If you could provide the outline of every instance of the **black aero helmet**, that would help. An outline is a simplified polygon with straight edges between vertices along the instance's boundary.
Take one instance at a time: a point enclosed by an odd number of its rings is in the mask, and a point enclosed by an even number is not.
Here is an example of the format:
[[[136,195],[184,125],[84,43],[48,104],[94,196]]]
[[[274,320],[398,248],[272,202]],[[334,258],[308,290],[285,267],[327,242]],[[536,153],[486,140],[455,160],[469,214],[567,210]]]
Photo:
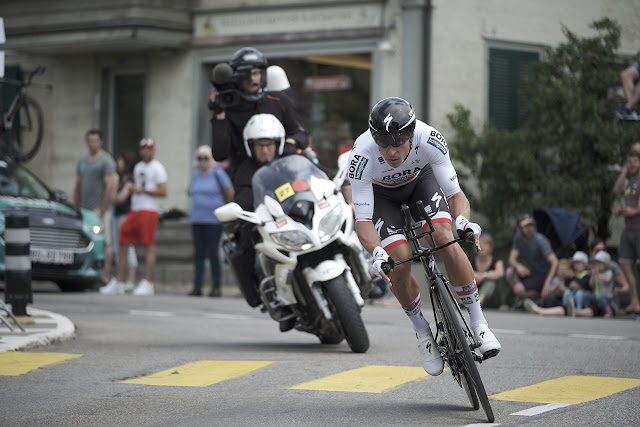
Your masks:
[[[373,108],[369,117],[369,128],[375,142],[382,147],[386,147],[390,144],[397,147],[413,137],[416,121],[415,112],[410,104],[405,99],[394,97],[389,97],[378,102]]]
[[[251,47],[244,47],[234,53],[229,63],[233,70],[233,78],[239,83],[243,80],[250,79],[252,68],[255,67],[259,68],[262,72],[262,77],[261,86],[263,89],[266,85],[266,69],[268,65],[267,59],[265,57],[259,50]]]

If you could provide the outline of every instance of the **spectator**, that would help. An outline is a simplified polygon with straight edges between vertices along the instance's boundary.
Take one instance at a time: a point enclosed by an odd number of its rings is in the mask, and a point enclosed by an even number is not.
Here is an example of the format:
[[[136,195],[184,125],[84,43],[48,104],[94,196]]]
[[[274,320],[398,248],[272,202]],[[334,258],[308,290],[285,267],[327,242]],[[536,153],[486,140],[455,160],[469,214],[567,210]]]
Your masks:
[[[557,271],[558,260],[548,239],[543,235],[535,231],[535,222],[529,214],[523,214],[518,218],[517,223],[518,232],[514,237],[506,272],[506,279],[516,297],[522,300],[529,298],[545,298],[549,296],[551,288],[551,283]],[[520,255],[526,264],[520,263]]]
[[[569,299],[573,299],[575,307],[578,309],[583,309],[589,302],[592,297],[590,285],[590,276],[588,268],[589,263],[589,259],[587,254],[581,251],[578,251],[574,253],[571,261],[574,277],[570,279],[567,287],[564,291],[562,305],[566,306]]]
[[[103,275],[103,282],[108,281],[110,277],[113,257],[111,230],[112,202],[114,197],[117,177],[115,161],[112,156],[103,149],[103,142],[101,132],[95,129],[90,129],[86,134],[85,139],[89,153],[78,161],[76,169],[76,179],[74,191],[74,202],[76,206],[91,210],[100,217],[104,226],[105,244],[105,261]]]
[[[134,184],[132,188],[131,209],[121,226],[119,238],[120,245],[119,252],[124,253],[129,245],[136,245],[141,242],[145,249],[145,276],[134,290],[132,294],[141,296],[154,294],[154,287],[152,279],[156,261],[155,244],[155,233],[159,215],[157,198],[167,196],[167,174],[163,165],[153,158],[155,153],[155,143],[151,138],[145,137],[139,143],[140,148],[139,153],[142,160],[135,165],[134,172]],[[124,288],[123,280],[127,264],[127,257],[121,256],[118,261],[117,277],[99,290],[103,294],[124,294]]]
[[[619,311],[619,307],[622,307],[621,300],[623,297],[628,299],[629,289],[630,287],[626,278],[619,264],[615,260],[610,260],[609,265],[613,275],[614,281],[614,290],[613,288],[614,297],[613,306],[615,310]],[[595,256],[598,252],[607,250],[605,243],[602,239],[597,238],[592,242],[590,252],[591,259],[594,260]]]
[[[613,215],[624,217],[625,227],[621,235],[618,251],[618,259],[629,285],[629,303],[624,312],[640,314],[640,302],[638,298],[638,283],[634,265],[640,257],[640,153],[631,150],[627,155],[626,162],[614,185],[613,191],[618,194],[622,193],[624,197],[624,208],[613,208]]]
[[[114,241],[118,241],[121,226],[130,210],[132,191],[134,185],[133,170],[138,159],[137,155],[133,152],[124,152],[117,157],[116,161],[118,169],[119,179],[114,203],[115,221],[115,236]],[[136,272],[138,264],[136,251],[134,245],[129,245],[127,252],[128,266],[127,275],[127,279],[124,285],[125,291],[133,291],[136,277]],[[119,245],[114,245],[114,254],[117,261],[119,254]]]
[[[502,281],[505,275],[504,262],[500,259],[494,258],[493,249],[493,240],[489,233],[482,233],[480,237],[480,249],[477,254],[471,261],[475,276],[476,282],[478,287],[480,304],[485,308],[497,308],[501,306],[504,300],[505,294]]]
[[[616,307],[613,301],[614,295],[614,279],[612,270],[610,269],[611,257],[606,251],[598,251],[593,258],[593,264],[591,270],[590,286],[593,291],[593,299],[590,304],[595,316],[602,315],[605,317],[613,317],[616,311]]]
[[[575,274],[572,268],[570,259],[560,259],[558,262],[558,267],[556,275],[552,281],[550,294],[544,301],[544,306],[547,307],[562,305],[563,296],[566,289],[568,289],[570,281],[574,278]]]
[[[201,296],[202,292],[205,258],[209,257],[212,279],[212,288],[210,296],[215,297],[221,297],[222,271],[219,256],[219,244],[223,226],[213,212],[217,208],[233,200],[234,191],[229,178],[225,171],[219,167],[215,167],[210,146],[200,146],[196,151],[197,164],[198,166],[192,177],[190,192],[192,198],[191,221],[192,227],[194,250],[194,286],[189,295],[196,296]]]
[[[640,120],[640,116],[635,108],[640,100],[640,86],[638,83],[640,76],[640,50],[637,55],[636,61],[632,63],[629,67],[622,71],[620,75],[622,86],[626,100],[626,104],[615,111],[617,117],[622,120]]]

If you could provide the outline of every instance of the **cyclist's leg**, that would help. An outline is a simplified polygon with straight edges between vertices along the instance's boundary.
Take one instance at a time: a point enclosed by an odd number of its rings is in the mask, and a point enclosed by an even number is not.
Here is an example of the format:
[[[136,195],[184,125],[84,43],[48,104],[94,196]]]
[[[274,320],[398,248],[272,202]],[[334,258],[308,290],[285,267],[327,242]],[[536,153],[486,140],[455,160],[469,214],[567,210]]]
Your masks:
[[[446,247],[438,252],[443,260],[450,282],[469,313],[471,326],[480,345],[480,352],[496,356],[501,347],[498,341],[489,329],[480,304],[478,291],[473,269],[469,260],[460,245],[454,244]],[[430,218],[434,228],[433,237],[436,245],[442,245],[454,239],[452,229],[452,222],[445,196],[438,184],[430,168],[424,168],[417,180],[410,205],[415,205],[412,200],[422,200],[426,213]]]
[[[402,232],[404,221],[401,209],[403,188],[393,190],[374,185],[374,207],[373,222],[381,241],[382,248],[395,260],[401,260],[412,256],[411,248]],[[405,263],[394,267],[390,275],[392,286],[392,291],[402,306],[410,305],[419,294],[419,285],[411,273],[411,263]]]

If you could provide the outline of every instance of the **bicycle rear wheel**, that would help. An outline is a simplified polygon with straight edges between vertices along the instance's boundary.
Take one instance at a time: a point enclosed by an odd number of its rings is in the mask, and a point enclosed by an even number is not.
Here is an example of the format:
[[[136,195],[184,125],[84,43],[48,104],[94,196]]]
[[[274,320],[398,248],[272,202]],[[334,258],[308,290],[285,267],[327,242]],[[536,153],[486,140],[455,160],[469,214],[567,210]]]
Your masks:
[[[441,320],[445,329],[445,333],[453,348],[452,354],[446,355],[452,371],[455,369],[462,374],[460,380],[474,409],[479,409],[478,398],[484,410],[489,422],[494,422],[494,415],[475,361],[468,344],[465,333],[461,325],[459,316],[463,316],[457,306],[455,307],[443,280],[437,277],[436,282],[437,291],[436,295],[437,303],[441,312]]]
[[[12,129],[12,151],[11,155],[18,161],[27,161],[33,158],[38,151],[42,143],[43,127],[43,114],[40,106],[33,98],[26,96],[20,102],[16,111],[11,119]]]

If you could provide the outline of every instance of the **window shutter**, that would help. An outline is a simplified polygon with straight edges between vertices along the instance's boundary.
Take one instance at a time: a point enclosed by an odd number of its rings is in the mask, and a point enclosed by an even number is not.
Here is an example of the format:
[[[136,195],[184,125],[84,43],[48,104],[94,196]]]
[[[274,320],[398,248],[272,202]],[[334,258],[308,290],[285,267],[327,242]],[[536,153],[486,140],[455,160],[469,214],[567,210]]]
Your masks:
[[[522,92],[525,86],[524,78],[529,65],[539,59],[538,53],[504,49],[490,48],[489,53],[489,118],[498,129],[513,130],[522,126],[527,118],[527,102]]]

